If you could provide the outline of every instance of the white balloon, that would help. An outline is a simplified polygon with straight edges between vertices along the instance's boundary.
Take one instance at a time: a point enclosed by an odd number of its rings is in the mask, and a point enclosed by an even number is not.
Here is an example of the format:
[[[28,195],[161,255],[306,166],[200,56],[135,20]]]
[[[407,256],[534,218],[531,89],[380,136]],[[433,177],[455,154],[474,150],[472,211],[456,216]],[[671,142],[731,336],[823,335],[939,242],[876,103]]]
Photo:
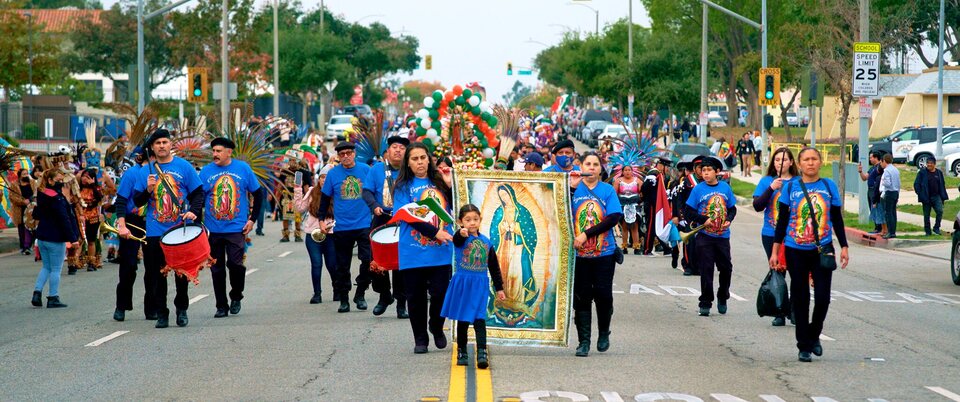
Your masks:
[[[488,147],[483,150],[483,154],[484,158],[493,158],[495,154],[493,149]]]
[[[428,118],[421,120],[421,126],[423,129],[427,129],[431,128],[432,121]]]
[[[424,106],[428,108],[433,108],[435,100],[431,97],[425,97],[423,101]]]
[[[488,112],[489,112],[493,109],[492,108],[489,103],[490,102],[485,101],[481,101],[479,107],[480,105],[481,111]]]
[[[429,111],[425,109],[420,109],[417,113],[417,117],[418,117],[422,120],[430,118],[429,117]]]
[[[468,100],[469,105],[473,107],[479,106],[480,102],[480,98],[478,96],[474,95],[472,95]]]
[[[426,136],[431,139],[435,137],[438,137],[438,133],[436,129],[432,128],[428,128],[426,132]]]

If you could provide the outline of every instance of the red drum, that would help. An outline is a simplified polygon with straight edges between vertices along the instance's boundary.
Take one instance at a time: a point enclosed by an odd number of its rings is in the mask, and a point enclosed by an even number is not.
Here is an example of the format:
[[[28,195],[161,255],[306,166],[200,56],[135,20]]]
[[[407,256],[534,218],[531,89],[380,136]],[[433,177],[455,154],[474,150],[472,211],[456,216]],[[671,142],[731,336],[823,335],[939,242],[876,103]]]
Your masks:
[[[373,261],[380,270],[397,270],[399,267],[398,256],[399,228],[399,224],[387,224],[371,230],[370,238]]]
[[[160,272],[164,274],[171,271],[178,275],[184,276],[195,284],[199,284],[198,275],[201,269],[211,267],[216,261],[211,257],[207,231],[203,225],[192,223],[178,225],[165,232],[161,238],[160,243],[167,264]]]

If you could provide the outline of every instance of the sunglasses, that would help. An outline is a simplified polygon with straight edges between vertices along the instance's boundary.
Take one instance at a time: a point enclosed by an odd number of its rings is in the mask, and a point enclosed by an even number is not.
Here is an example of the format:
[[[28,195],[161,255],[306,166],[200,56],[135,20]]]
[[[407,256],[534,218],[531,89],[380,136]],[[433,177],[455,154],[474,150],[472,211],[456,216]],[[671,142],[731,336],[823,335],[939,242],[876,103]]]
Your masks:
[[[350,150],[343,150],[345,151],[340,151],[337,153],[339,157],[340,156],[347,156],[352,154],[356,151]]]

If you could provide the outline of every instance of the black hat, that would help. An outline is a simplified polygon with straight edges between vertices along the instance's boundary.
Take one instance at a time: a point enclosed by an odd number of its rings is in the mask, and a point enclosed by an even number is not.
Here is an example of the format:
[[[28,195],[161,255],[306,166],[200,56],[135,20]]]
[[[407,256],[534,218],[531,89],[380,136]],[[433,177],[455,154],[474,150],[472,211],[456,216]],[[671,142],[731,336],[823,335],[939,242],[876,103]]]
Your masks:
[[[711,157],[705,157],[702,162],[702,167],[711,167],[715,170],[719,171],[723,169],[723,165],[719,158]]]
[[[339,152],[343,150],[352,150],[356,149],[354,144],[350,142],[344,141],[344,142],[337,143],[339,144],[335,147],[335,152]]]
[[[150,149],[155,141],[162,138],[171,138],[171,135],[169,131],[160,127],[159,129],[155,130],[147,140],[145,144],[145,148]]]
[[[673,165],[673,161],[671,159],[665,158],[661,158],[656,161],[660,164],[661,164],[666,167],[669,167]]]
[[[211,148],[216,146],[220,146],[231,149],[235,149],[236,145],[233,141],[227,138],[223,137],[217,137],[211,141]]]
[[[551,153],[555,154],[559,152],[559,150],[566,148],[575,148],[575,147],[574,143],[570,140],[563,140],[559,142],[552,148],[552,149]]]
[[[692,162],[678,162],[677,165],[677,169],[682,170],[692,170],[693,166]]]
[[[398,135],[394,135],[387,138],[387,143],[388,147],[396,143],[399,143],[405,146],[409,146],[410,142],[409,139],[403,136]]]
[[[705,156],[701,155],[696,157],[691,161],[691,163],[694,167],[697,165],[702,164],[705,158],[708,158]]]

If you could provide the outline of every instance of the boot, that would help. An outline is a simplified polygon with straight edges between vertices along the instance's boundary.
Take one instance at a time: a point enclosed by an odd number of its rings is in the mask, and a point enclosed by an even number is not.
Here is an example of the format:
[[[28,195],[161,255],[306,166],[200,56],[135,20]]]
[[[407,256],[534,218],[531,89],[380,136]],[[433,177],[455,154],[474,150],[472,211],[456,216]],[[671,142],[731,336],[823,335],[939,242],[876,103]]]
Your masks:
[[[290,232],[288,229],[284,229],[282,232],[282,238],[281,236],[280,242],[290,242]]]
[[[310,300],[310,304],[318,304],[322,303],[321,293],[320,292],[316,292]]]
[[[42,307],[42,302],[41,298],[42,296],[42,292],[40,291],[34,291],[32,297],[32,299],[31,304],[36,307]]]
[[[397,313],[397,318],[400,319],[408,319],[409,315],[406,308],[406,304],[405,300],[400,299],[396,299],[398,304],[396,309]]]
[[[394,302],[394,298],[387,292],[385,292],[380,294],[379,300],[377,304],[373,309],[373,313],[375,316],[379,316],[383,314],[388,306]]]
[[[581,357],[585,357],[589,355],[592,319],[590,310],[586,310],[582,311],[576,311],[574,319],[577,331],[579,344],[576,350],[576,356]]]
[[[303,242],[303,237],[299,235],[295,235],[294,241],[297,242]]]
[[[600,352],[604,352],[608,350],[610,346],[609,337],[611,332],[610,327],[613,311],[613,306],[610,306],[609,311],[604,312],[598,311],[597,316],[598,330],[599,334],[597,344],[597,350]]]
[[[340,305],[338,309],[338,313],[345,313],[350,311],[350,306],[348,298],[346,295],[340,295],[339,299],[340,301]]]
[[[294,233],[296,242],[303,242],[303,236],[304,234],[301,228],[299,223],[296,223],[296,228]]]
[[[466,366],[468,363],[468,354],[466,349],[462,348],[458,348],[457,353],[457,363],[455,363],[459,366]]]
[[[600,331],[599,334],[597,344],[597,352],[604,352],[608,350],[610,345],[609,341],[609,337],[612,331]]]
[[[59,296],[49,296],[51,297],[47,297],[47,308],[61,308],[68,307],[68,305],[61,302],[59,298]]]
[[[358,288],[353,299],[354,303],[355,303],[358,310],[367,310],[367,304],[365,300],[365,289]]]
[[[78,269],[77,267],[72,266],[68,266],[68,275],[75,275]]]
[[[477,348],[477,369],[487,369],[489,366],[487,351],[485,348]]]
[[[176,314],[176,322],[177,326],[181,327],[185,327],[187,326],[189,321],[188,319],[187,310],[183,310],[177,309]]]

